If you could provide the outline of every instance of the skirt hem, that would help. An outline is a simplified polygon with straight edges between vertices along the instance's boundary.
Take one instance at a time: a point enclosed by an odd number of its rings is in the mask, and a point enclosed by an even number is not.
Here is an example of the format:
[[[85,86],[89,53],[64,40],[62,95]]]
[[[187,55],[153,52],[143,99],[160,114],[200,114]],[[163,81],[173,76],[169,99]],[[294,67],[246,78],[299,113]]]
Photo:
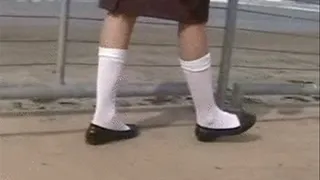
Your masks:
[[[203,16],[203,15],[199,17],[196,16],[192,17],[194,16],[189,17],[185,16],[180,17],[179,15],[172,15],[164,13],[155,12],[151,11],[149,11],[135,12],[137,11],[131,12],[126,9],[123,9],[118,7],[119,4],[118,3],[114,4],[108,4],[101,2],[105,0],[100,0],[99,8],[103,9],[107,11],[111,14],[124,14],[139,17],[146,17],[160,19],[178,22],[180,23],[191,24],[200,24],[207,23],[208,19],[208,15]],[[203,11],[207,11],[210,9],[206,8],[208,9],[203,9]]]

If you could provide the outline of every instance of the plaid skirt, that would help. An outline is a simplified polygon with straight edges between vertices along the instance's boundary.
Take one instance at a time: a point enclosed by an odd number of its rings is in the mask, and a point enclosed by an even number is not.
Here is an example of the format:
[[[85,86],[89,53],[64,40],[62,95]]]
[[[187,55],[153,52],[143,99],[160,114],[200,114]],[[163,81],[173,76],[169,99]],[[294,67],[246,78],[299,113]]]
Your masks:
[[[119,13],[131,15],[135,16],[139,16],[150,17],[175,21],[190,24],[201,23],[205,23],[208,21],[210,0],[99,0],[99,7],[106,10],[110,13]]]

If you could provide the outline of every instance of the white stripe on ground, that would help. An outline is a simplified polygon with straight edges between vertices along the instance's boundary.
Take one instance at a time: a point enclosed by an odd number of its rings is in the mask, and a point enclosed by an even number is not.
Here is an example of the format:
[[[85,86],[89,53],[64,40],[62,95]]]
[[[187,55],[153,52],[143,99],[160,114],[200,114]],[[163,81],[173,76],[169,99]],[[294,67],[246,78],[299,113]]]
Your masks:
[[[209,0],[212,2],[217,2],[226,3],[229,1],[227,0]],[[270,2],[281,2],[284,0],[265,0],[263,1]],[[247,1],[249,0],[245,1],[242,1],[242,3],[245,2],[256,2],[253,0],[249,1],[251,0]],[[260,2],[262,1],[257,1]]]
[[[265,0],[261,1],[253,0],[240,0],[239,3],[241,5],[257,6],[264,7],[274,7],[282,9],[296,10],[301,11],[314,12],[318,12],[319,14],[319,5],[310,4],[304,3],[303,4],[299,3],[299,4],[292,1],[278,0]],[[229,1],[227,0],[210,0],[211,2],[226,3]]]
[[[285,7],[281,7],[279,8],[289,9],[303,11],[314,12],[318,12],[318,14],[320,9],[318,8],[320,7],[316,8],[306,8],[294,6],[283,6]]]

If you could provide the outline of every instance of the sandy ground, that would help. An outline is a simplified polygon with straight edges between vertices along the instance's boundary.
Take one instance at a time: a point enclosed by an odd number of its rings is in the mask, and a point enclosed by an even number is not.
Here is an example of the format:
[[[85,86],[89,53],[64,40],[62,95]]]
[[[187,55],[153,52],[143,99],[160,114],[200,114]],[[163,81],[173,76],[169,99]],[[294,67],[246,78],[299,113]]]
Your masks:
[[[299,113],[292,111],[286,114],[282,113],[277,108],[259,115],[259,122],[254,128],[244,135],[230,138],[224,138],[215,143],[201,143],[196,140],[193,134],[194,122],[194,116],[190,108],[173,108],[169,109],[163,108],[143,112],[133,111],[124,112],[119,116],[130,122],[137,123],[143,129],[140,137],[135,139],[98,147],[87,146],[84,142],[84,131],[90,119],[90,115],[71,114],[60,116],[41,116],[1,117],[0,133],[1,147],[1,180],[40,180],[44,179],[79,180],[102,180],[106,179],[119,180],[130,180],[134,179],[147,180],[151,179],[158,180],[192,180],[196,179],[205,180],[217,179],[240,180],[268,180],[272,179],[291,180],[299,180],[303,179],[314,180],[319,179],[319,122],[318,118],[319,110],[317,106],[313,108],[302,108]]]
[[[237,81],[250,82],[286,82],[290,80],[294,80],[311,81],[315,83],[319,83],[319,77],[316,72],[319,66],[319,39],[276,35],[238,31],[235,46],[240,48],[234,50],[233,61],[233,67],[231,77],[231,82]],[[128,61],[128,68],[125,69],[125,80],[131,82],[144,82],[177,81],[183,80],[183,75],[178,65],[178,57],[176,45],[177,41],[176,34],[176,27],[137,25],[133,37],[130,51],[131,55]],[[1,54],[0,65],[1,71],[0,78],[0,82],[5,84],[9,83],[13,84],[20,83],[55,83],[56,79],[55,72],[56,46],[55,42],[22,43],[20,42],[1,42]],[[71,63],[67,66],[67,82],[72,83],[95,81],[97,57],[96,58],[97,47],[97,43],[87,43],[73,42],[68,45],[67,63]],[[8,40],[20,39],[28,40],[55,40],[57,32],[55,26],[20,26],[19,25],[2,27],[1,31],[1,40]],[[69,39],[75,40],[94,41],[98,41],[99,27],[99,23],[88,23],[74,21],[71,26]],[[223,30],[209,29],[208,32],[210,39],[211,51],[213,58],[213,64],[219,64],[220,58],[220,47],[222,43]],[[291,54],[275,52],[268,52],[254,51],[260,49],[287,51],[298,52],[295,54]],[[7,66],[4,64],[21,64],[17,67]],[[51,65],[44,66],[40,66],[39,63],[51,63]],[[218,74],[218,69],[215,67],[214,75]],[[252,50],[242,49],[240,47],[256,49]],[[164,44],[159,46],[154,44]],[[174,67],[165,67],[169,65]],[[168,44],[172,46],[164,46]]]
[[[233,68],[231,72],[230,87],[234,82],[287,83],[293,80],[302,82],[309,81],[319,85],[319,38],[285,36],[241,31],[237,31],[233,60]],[[35,21],[30,20],[30,25],[19,25],[19,19],[0,28],[2,41],[0,51],[1,55],[0,62],[0,86],[23,84],[52,84],[57,83],[57,77],[55,71],[56,49],[57,27],[53,25],[55,21],[48,21],[47,25],[37,26]],[[178,53],[176,32],[177,28],[173,26],[149,25],[137,24],[133,35],[129,58],[122,83],[169,82],[185,80],[178,63]],[[68,44],[67,54],[66,83],[79,83],[96,82],[97,44],[88,42],[98,41],[100,22],[71,21],[69,39],[74,40],[82,40],[82,42],[72,42]],[[0,111],[6,110],[51,109],[54,105],[57,109],[69,107],[70,103],[49,105],[22,101],[0,101]],[[222,44],[223,31],[218,29],[208,29],[213,63],[215,65],[213,75],[215,80],[219,70],[217,66],[220,62],[221,53],[219,48]],[[90,100],[73,100],[71,104],[77,104],[73,108],[93,106],[94,102]],[[306,102],[317,103],[319,99],[305,96],[297,98],[293,101],[288,99],[284,102]],[[36,43],[24,42],[4,42],[10,40],[38,40],[45,41]],[[128,104],[149,105],[144,102],[132,102]],[[274,50],[283,52],[266,52],[260,50]],[[307,32],[303,35],[316,35],[317,33]],[[179,99],[175,104],[181,103],[185,100]],[[283,97],[277,97],[279,101],[284,101]],[[288,51],[295,52],[294,54],[284,53]],[[257,98],[258,102],[266,99]]]

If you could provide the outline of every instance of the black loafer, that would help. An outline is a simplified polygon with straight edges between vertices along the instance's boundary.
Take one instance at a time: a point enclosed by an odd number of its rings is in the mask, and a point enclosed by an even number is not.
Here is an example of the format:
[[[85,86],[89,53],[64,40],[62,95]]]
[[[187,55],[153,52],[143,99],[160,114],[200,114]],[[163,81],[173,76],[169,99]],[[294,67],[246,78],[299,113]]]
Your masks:
[[[86,141],[87,144],[92,145],[100,145],[112,142],[117,141],[135,138],[136,137],[139,135],[139,131],[137,126],[132,124],[127,124],[128,127],[129,125],[130,130],[124,131],[119,131],[107,129],[93,124],[90,124],[89,128],[87,129],[85,137]]]
[[[256,115],[252,114],[249,113],[244,110],[228,110],[226,111],[237,115],[240,121],[240,126],[236,128],[226,129],[215,129],[203,127],[199,125],[196,125],[195,132],[195,134],[198,140],[204,142],[208,142],[213,141],[220,137],[227,136],[239,135],[247,131],[256,124]]]

